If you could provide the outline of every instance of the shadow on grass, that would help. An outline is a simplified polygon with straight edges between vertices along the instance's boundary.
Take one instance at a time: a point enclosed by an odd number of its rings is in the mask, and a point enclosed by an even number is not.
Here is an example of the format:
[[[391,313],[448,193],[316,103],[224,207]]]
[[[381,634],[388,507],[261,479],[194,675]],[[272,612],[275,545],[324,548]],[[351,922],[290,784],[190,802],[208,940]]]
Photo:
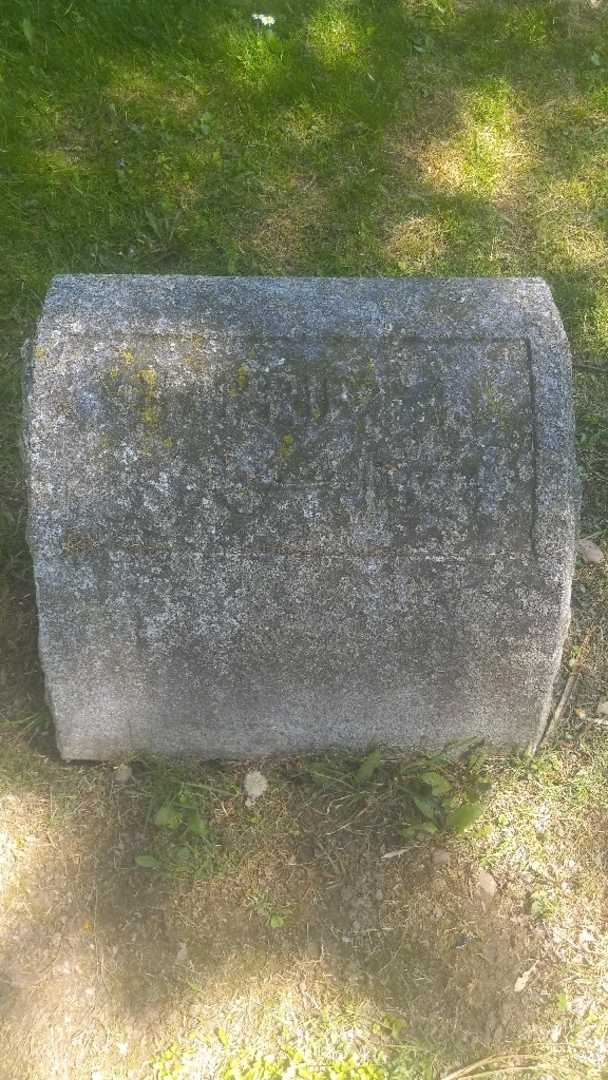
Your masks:
[[[545,888],[541,921],[529,901],[530,888],[502,872],[498,893],[478,877],[482,858],[487,862],[488,814],[495,829],[506,800],[512,807],[515,847],[530,843],[525,816],[543,805],[542,783],[553,799],[558,785],[580,774],[581,760],[553,776],[550,755],[539,774],[522,762],[492,761],[491,772],[503,795],[493,792],[486,809],[486,826],[472,835],[404,843],[400,831],[407,816],[408,764],[388,763],[365,785],[353,783],[353,763],[333,758],[266,766],[271,786],[255,807],[246,807],[241,789],[245,766],[182,766],[160,762],[136,763],[124,784],[111,766],[66,766],[49,759],[41,735],[29,747],[20,739],[7,744],[0,773],[3,820],[0,901],[4,912],[0,942],[1,1006],[5,1056],[22,1077],[107,1075],[152,1076],[151,1060],[170,1044],[199,1048],[191,1076],[216,1076],[222,1056],[244,1046],[269,1052],[320,1022],[327,1042],[368,1057],[417,1052],[405,1077],[435,1076],[489,1054],[532,1054],[549,1068],[555,1057],[549,1035],[572,956],[555,954],[553,928],[559,921],[559,901]],[[185,837],[153,825],[153,814],[173,793],[194,794],[211,830],[187,866],[174,861]],[[467,765],[434,764],[455,785],[471,783]],[[513,992],[519,978],[532,970],[534,993]],[[155,851],[158,869],[136,867],[136,856]],[[584,811],[599,822],[598,791]],[[569,855],[577,826],[573,820],[561,857]]]

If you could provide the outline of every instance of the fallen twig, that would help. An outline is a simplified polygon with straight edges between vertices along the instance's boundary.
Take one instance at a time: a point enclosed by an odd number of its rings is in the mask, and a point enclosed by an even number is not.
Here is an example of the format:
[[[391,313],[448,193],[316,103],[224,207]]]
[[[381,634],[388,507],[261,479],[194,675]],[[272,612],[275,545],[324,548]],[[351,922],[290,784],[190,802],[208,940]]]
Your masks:
[[[475,1073],[465,1074],[461,1080],[486,1080],[490,1077],[503,1076],[508,1073],[511,1074],[519,1072],[528,1072],[532,1070],[543,1070],[547,1068],[546,1064],[541,1063],[539,1064],[513,1066],[507,1065],[500,1066],[496,1069]]]
[[[535,747],[536,751],[550,737],[561,720],[570,701],[581,673],[582,662],[587,650],[594,632],[593,628],[588,630],[582,642],[577,656],[558,703]]]
[[[500,1055],[483,1059],[443,1076],[440,1080],[477,1080],[507,1072],[513,1073],[532,1069],[547,1068],[546,1064],[540,1063],[537,1057],[526,1055]],[[497,1066],[489,1071],[484,1066]],[[481,1072],[475,1071],[481,1068],[485,1070]]]
[[[395,858],[410,851],[411,850],[411,846],[409,847],[392,850],[385,853],[382,856],[383,859],[390,859]]]
[[[573,368],[574,372],[579,371],[590,372],[608,377],[608,366],[604,366],[581,363],[574,363]]]

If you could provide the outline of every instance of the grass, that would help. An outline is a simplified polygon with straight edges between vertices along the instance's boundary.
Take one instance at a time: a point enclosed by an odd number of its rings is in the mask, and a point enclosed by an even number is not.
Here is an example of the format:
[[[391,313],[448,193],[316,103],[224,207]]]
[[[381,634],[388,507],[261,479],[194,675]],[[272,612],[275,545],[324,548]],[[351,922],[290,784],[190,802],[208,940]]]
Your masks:
[[[585,484],[583,531],[606,544],[608,456],[608,10],[593,0],[272,0],[273,29],[257,27],[244,0],[5,0],[0,10],[0,321],[0,746],[0,1013],[5,1047],[0,1076],[13,1077],[177,1077],[435,1080],[470,1065],[465,1075],[603,1080],[608,1071],[608,936],[605,919],[606,735],[593,721],[608,684],[606,569],[579,566],[571,637],[573,649],[593,630],[569,728],[535,760],[379,763],[365,779],[358,763],[331,758],[268,768],[269,789],[253,807],[244,806],[242,769],[134,761],[122,775],[109,766],[67,767],[58,762],[41,697],[19,455],[20,345],[30,333],[51,275],[61,272],[169,272],[225,274],[542,275],[552,287],[574,350],[579,452]],[[463,803],[483,806],[483,813],[461,834],[450,828],[450,815]],[[491,873],[499,887],[490,901],[478,891],[479,868]],[[448,792],[422,778],[435,770],[449,785]]]

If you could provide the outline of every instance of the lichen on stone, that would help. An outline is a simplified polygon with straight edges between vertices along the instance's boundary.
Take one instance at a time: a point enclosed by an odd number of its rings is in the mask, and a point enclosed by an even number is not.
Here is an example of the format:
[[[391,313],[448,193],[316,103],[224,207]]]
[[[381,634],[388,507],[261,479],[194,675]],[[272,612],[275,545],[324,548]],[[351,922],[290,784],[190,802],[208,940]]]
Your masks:
[[[243,363],[238,366],[233,382],[228,390],[229,395],[234,398],[246,391],[249,385],[250,373],[249,367]]]
[[[121,402],[120,409],[125,420],[138,439],[140,451],[144,456],[149,456],[155,448],[169,449],[173,444],[173,437],[162,432],[164,410],[160,392],[157,369],[151,364],[134,367],[137,361],[133,350],[126,348],[120,348],[118,355],[119,362],[112,365],[104,378],[103,383],[116,409],[116,401]]]
[[[281,439],[281,444],[278,452],[280,457],[283,461],[287,461],[295,452],[295,445],[294,447],[295,440],[293,435],[289,432],[284,434]]]

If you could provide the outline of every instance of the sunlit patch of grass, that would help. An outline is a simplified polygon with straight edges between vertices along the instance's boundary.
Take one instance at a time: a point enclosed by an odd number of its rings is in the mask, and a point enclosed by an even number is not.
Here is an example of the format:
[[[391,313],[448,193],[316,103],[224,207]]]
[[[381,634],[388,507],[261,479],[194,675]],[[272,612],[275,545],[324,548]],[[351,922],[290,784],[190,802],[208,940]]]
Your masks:
[[[317,59],[328,68],[356,71],[361,69],[365,59],[365,43],[369,35],[373,33],[374,28],[372,22],[365,28],[356,18],[357,12],[355,6],[340,0],[330,0],[318,9],[308,21],[306,37],[306,44]]]
[[[485,830],[487,844],[485,860],[498,874],[508,877],[532,916],[541,922],[564,927],[581,925],[596,918],[606,892],[602,856],[593,849],[594,839],[604,827],[605,814],[604,799],[605,770],[608,764],[608,751],[604,738],[591,738],[583,751],[569,752],[567,748],[543,750],[536,758],[515,763],[497,782]]]
[[[303,1008],[304,999],[284,982],[277,1002],[264,1001],[248,1019],[247,1027],[223,1025],[211,1035],[203,1031],[193,1031],[187,1039],[175,1042],[158,1053],[149,1063],[151,1075],[162,1080],[193,1080],[202,1076],[215,1077],[219,1080],[374,1080],[431,1080],[440,1064],[437,1055],[403,1036],[402,1025],[398,1017],[383,1013],[366,1001],[348,1001],[348,995],[337,997],[325,994],[322,1010],[312,1019]]]
[[[429,142],[422,150],[421,163],[426,176],[442,190],[446,192],[494,197],[516,185],[518,175],[529,161],[525,139],[518,133],[518,119],[511,100],[512,92],[505,80],[491,79],[486,84],[461,94],[458,105],[460,130],[447,138]]]
[[[5,895],[10,885],[11,881],[16,874],[17,870],[18,844],[12,833],[4,827],[0,832],[0,902],[5,903],[6,899]],[[5,806],[2,812],[6,812]],[[20,807],[21,812],[24,809]]]

